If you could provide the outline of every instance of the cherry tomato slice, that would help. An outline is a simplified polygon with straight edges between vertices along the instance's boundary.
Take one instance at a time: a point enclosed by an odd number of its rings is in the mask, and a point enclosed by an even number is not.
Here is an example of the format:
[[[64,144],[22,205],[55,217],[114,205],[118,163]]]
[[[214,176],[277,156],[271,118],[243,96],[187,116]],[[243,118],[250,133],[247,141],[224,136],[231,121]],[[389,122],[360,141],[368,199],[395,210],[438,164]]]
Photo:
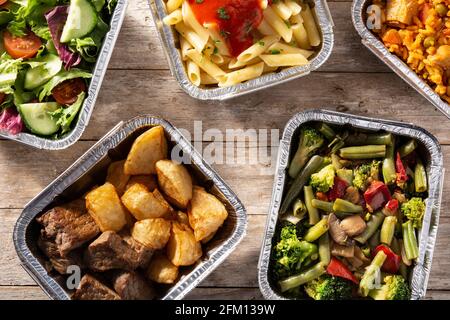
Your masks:
[[[0,0],[0,6],[6,3],[8,0]]]
[[[79,78],[70,79],[63,82],[57,85],[52,91],[52,95],[57,102],[61,104],[68,105],[73,104],[77,99],[78,95],[82,92],[86,91],[86,85],[83,79]]]
[[[4,101],[6,96],[7,95],[1,92],[0,93],[0,103],[1,105]]]
[[[23,58],[25,59],[34,57],[37,53],[42,44],[40,38],[30,31],[24,36],[20,37],[16,37],[6,30],[3,34],[3,38],[4,46],[7,52],[12,58],[16,59]]]

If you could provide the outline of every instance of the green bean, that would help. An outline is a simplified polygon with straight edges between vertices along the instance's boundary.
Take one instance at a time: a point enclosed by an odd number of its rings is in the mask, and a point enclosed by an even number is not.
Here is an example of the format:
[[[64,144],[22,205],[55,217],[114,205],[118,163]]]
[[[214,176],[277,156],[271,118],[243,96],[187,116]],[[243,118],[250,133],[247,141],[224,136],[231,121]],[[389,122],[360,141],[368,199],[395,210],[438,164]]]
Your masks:
[[[337,170],[342,169],[343,166],[342,165],[340,162],[340,160],[341,160],[339,156],[334,153],[330,155],[332,156],[331,157],[332,163],[336,171]]]
[[[359,286],[360,292],[363,297],[366,297],[369,293],[369,292],[373,287],[374,282],[376,277],[379,273],[381,268],[385,261],[387,256],[381,249],[376,255],[369,266],[366,269],[361,279]]]
[[[395,236],[393,238],[390,246],[393,252],[400,256],[401,254],[401,249],[399,241]]]
[[[312,205],[312,201],[314,198],[313,190],[311,186],[304,186],[304,198],[306,206],[308,211],[309,217],[309,223],[312,225],[316,224],[319,220],[319,211]]]
[[[386,154],[386,145],[363,145],[365,146],[360,146],[346,147],[339,150],[339,154],[342,158],[354,160],[355,159],[365,159],[380,158],[384,158]]]
[[[316,199],[313,199],[312,202],[311,201],[313,207],[317,209],[322,210],[328,213],[333,212],[333,202],[329,202]]]
[[[320,260],[326,267],[330,262],[331,260],[330,243],[328,231],[319,238],[319,245],[318,249],[320,258]]]
[[[363,210],[362,206],[358,205],[356,205],[348,201],[338,198],[334,201],[333,208],[333,212],[346,214],[347,213],[361,213],[364,211]]]
[[[304,240],[308,241],[309,242],[313,242],[318,239],[325,233],[328,231],[328,218],[324,217],[317,223],[311,227],[309,228],[304,236]]]
[[[366,242],[376,231],[382,223],[384,219],[384,215],[381,211],[377,211],[376,213],[371,215],[370,219],[367,223],[366,229],[365,229],[363,233],[353,238],[357,241],[362,244]]]
[[[411,139],[406,143],[398,148],[398,153],[399,151],[400,155],[402,158],[408,155],[412,152],[417,148],[417,143],[415,139]]]
[[[385,184],[389,185],[395,183],[396,179],[396,171],[394,157],[394,147],[395,146],[391,145],[386,147],[386,157],[383,161],[382,165],[382,169],[383,177]]]
[[[376,230],[372,236],[368,239],[368,243],[371,248],[373,249],[379,245],[380,243],[380,230]]]
[[[347,137],[345,141],[347,146],[358,146],[367,144],[372,145],[393,145],[393,135],[390,133],[376,133],[372,134],[362,133],[355,133],[357,134],[350,135]]]
[[[418,192],[425,192],[427,189],[427,177],[425,169],[421,161],[419,160],[418,160],[414,170],[414,175],[415,191]]]
[[[320,262],[297,275],[292,276],[286,279],[279,281],[279,285],[282,292],[292,289],[304,284],[317,278],[324,274],[326,272],[324,264]]]
[[[327,140],[331,141],[335,138],[336,134],[334,130],[328,125],[325,123],[321,122],[317,127],[317,129]]]
[[[283,214],[287,212],[290,208],[293,201],[295,200],[302,190],[304,186],[312,174],[319,170],[323,162],[323,157],[315,155],[309,160],[303,169],[297,176],[292,184],[289,189],[283,201],[281,206],[280,213]]]
[[[394,236],[395,226],[397,222],[397,218],[394,216],[387,216],[384,220],[381,228],[380,235],[380,241],[385,244],[389,246],[391,246],[392,241]]]
[[[403,231],[403,242],[407,259],[411,259],[409,260],[416,259],[418,256],[418,248],[417,241],[413,225],[411,220],[406,221],[408,222],[403,223],[402,227]]]
[[[307,209],[305,205],[301,199],[298,199],[294,202],[293,207],[292,214],[297,217],[301,219],[303,218],[307,211]]]

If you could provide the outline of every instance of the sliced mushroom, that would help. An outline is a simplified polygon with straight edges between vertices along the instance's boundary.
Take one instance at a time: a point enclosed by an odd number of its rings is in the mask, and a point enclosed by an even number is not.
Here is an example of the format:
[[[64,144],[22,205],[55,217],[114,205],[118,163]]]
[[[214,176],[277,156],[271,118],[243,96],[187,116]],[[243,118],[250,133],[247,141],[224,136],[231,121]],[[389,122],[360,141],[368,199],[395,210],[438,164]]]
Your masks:
[[[343,219],[340,223],[340,227],[348,236],[352,237],[361,234],[366,228],[366,222],[358,215],[353,215]]]
[[[348,238],[347,234],[340,225],[341,223],[334,213],[331,213],[328,218],[329,231],[332,238],[335,242],[341,245],[346,245],[347,243]]]
[[[354,257],[354,252],[355,246],[354,244],[349,246],[343,245],[333,242],[331,253],[334,256],[338,256],[347,258],[351,258]]]
[[[348,186],[350,187],[347,187],[344,197],[344,199],[353,203],[354,204],[360,204],[360,196],[359,192],[357,188],[352,186]]]
[[[359,246],[355,246],[354,251],[355,258],[359,259],[363,264],[365,266],[370,264],[371,260],[366,257],[363,252]]]
[[[354,270],[358,269],[364,265],[363,261],[362,261],[356,257],[350,257],[346,260],[351,264],[354,269],[352,270]]]

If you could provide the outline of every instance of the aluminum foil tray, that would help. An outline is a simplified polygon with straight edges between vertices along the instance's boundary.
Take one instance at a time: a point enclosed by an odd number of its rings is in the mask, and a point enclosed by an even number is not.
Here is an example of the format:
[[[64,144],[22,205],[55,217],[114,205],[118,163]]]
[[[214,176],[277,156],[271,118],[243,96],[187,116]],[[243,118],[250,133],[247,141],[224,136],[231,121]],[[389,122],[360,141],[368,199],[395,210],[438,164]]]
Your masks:
[[[412,299],[421,299],[425,297],[427,286],[437,234],[444,176],[443,157],[440,145],[435,137],[425,130],[412,124],[358,116],[323,110],[312,110],[297,114],[289,120],[285,127],[279,149],[272,196],[267,219],[265,235],[262,245],[258,267],[258,277],[260,290],[266,299],[287,299],[278,293],[277,289],[270,279],[268,274],[272,245],[272,241],[277,223],[279,211],[287,179],[286,174],[288,163],[297,149],[293,143],[298,136],[300,127],[307,123],[314,122],[323,122],[335,125],[348,126],[365,130],[377,131],[382,130],[401,136],[413,138],[420,142],[420,152],[425,161],[429,185],[429,196],[426,200],[426,211],[423,222],[423,226],[418,237],[419,245],[419,256],[409,279],[412,290]]]
[[[115,10],[111,18],[110,25],[110,29],[104,39],[103,44],[93,71],[88,90],[88,94],[78,115],[74,128],[60,139],[54,139],[42,137],[28,133],[21,133],[13,135],[0,130],[0,138],[5,138],[19,142],[39,149],[56,150],[67,148],[76,142],[82,135],[88,124],[96,102],[106,70],[113,51],[114,46],[120,31],[125,14],[128,0],[118,0]]]
[[[164,128],[167,140],[171,149],[176,148],[182,152],[184,159],[190,159],[191,164],[187,164],[195,179],[211,193],[220,199],[228,211],[228,218],[212,240],[203,246],[204,256],[196,264],[182,271],[180,280],[166,291],[162,293],[162,299],[181,299],[213,271],[235,248],[245,235],[247,224],[247,215],[245,209],[240,201],[230,188],[214,170],[203,160],[201,156],[179,131],[168,122],[160,118],[151,116],[140,116],[125,122],[121,122],[91,148],[38,195],[28,203],[16,223],[13,235],[13,241],[18,255],[24,268],[49,296],[54,299],[70,299],[70,291],[66,290],[65,279],[49,275],[44,267],[46,259],[36,246],[40,228],[35,218],[54,206],[77,198],[82,195],[99,181],[104,181],[108,165],[113,161],[124,159],[136,137],[151,126],[160,125]]]
[[[371,4],[371,0],[354,0],[352,6],[351,13],[354,26],[362,39],[362,43],[406,82],[423,96],[445,115],[450,119],[450,105],[446,102],[420,77],[404,62],[394,54],[390,53],[384,45],[366,26],[366,14],[367,7]]]
[[[150,7],[154,23],[159,37],[164,48],[171,72],[178,82],[181,88],[192,97],[202,100],[225,100],[273,86],[294,79],[304,76],[317,69],[327,60],[331,53],[334,41],[333,27],[334,25],[332,19],[326,0],[311,0],[315,5],[315,10],[322,37],[322,44],[320,49],[311,60],[309,64],[302,66],[288,68],[276,73],[270,73],[244,83],[224,88],[203,88],[193,85],[189,80],[182,62],[181,56],[177,47],[178,37],[171,27],[164,24],[162,20],[166,14],[165,5],[164,0],[149,0]]]

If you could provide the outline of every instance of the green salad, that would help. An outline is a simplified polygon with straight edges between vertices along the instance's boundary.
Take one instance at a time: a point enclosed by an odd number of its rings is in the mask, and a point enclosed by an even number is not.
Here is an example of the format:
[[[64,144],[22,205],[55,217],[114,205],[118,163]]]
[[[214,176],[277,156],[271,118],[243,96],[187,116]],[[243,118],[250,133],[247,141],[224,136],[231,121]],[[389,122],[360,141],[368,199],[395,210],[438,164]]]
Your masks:
[[[109,29],[109,22],[118,0],[0,0],[0,130],[14,135],[25,131],[36,135],[58,138],[70,131],[86,97],[89,80],[104,38]]]
[[[403,300],[410,299],[409,273],[419,255],[417,235],[421,228],[426,208],[425,201],[428,189],[427,175],[422,160],[417,141],[413,139],[409,140],[386,132],[374,133],[361,132],[320,123],[301,128],[297,150],[288,167],[288,186],[280,208],[280,216],[273,241],[270,269],[270,276],[275,286],[286,297],[301,298],[310,297],[316,300],[334,300],[358,298],[371,298],[377,300]]]

